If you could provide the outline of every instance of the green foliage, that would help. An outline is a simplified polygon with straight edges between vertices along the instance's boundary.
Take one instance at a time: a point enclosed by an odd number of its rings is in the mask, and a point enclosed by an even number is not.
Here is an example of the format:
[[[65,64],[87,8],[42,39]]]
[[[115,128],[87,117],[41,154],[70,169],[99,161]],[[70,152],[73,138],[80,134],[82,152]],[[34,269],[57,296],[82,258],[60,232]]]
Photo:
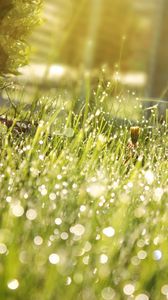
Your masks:
[[[41,6],[42,0],[0,0],[0,76],[7,74],[17,74],[18,68],[28,63],[28,56],[29,48],[26,42],[26,39],[28,35],[39,21],[39,14]]]

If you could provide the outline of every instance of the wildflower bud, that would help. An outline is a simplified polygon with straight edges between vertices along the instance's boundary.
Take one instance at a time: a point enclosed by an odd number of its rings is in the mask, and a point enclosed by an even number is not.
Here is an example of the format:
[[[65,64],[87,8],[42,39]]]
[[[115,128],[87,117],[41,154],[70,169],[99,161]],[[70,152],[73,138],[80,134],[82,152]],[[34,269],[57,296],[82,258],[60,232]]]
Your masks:
[[[134,143],[134,146],[137,142],[139,137],[140,129],[138,126],[136,127],[131,127],[130,129],[131,135],[131,139],[133,145]]]

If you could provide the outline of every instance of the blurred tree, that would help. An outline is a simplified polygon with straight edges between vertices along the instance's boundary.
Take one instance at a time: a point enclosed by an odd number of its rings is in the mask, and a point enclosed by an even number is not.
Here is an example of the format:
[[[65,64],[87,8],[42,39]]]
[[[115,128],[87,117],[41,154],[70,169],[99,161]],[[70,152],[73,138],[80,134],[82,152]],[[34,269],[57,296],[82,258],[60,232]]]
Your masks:
[[[156,14],[157,14],[155,30],[155,36],[153,48],[153,55],[151,63],[151,70],[149,86],[149,90],[148,92],[150,97],[166,99],[168,99],[168,0],[161,0],[157,2],[158,8]]]
[[[18,74],[18,68],[28,63],[28,51],[29,49],[25,39],[30,32],[33,28],[39,21],[39,14],[41,6],[42,0],[0,0],[0,76],[7,74]]]
[[[134,31],[133,20],[132,0],[61,0],[45,0],[45,10],[44,8],[46,23],[33,36],[33,43],[36,49],[36,53],[33,57],[34,62],[54,64],[59,63],[74,67],[83,66],[87,68],[99,68],[106,63],[110,68],[122,61],[122,67],[127,68],[129,64],[128,57],[130,58],[132,54],[132,32]],[[128,40],[124,39],[128,36]]]
[[[76,0],[73,0],[74,7],[73,10],[73,14],[77,16],[73,17],[68,36],[61,48],[60,55],[60,60],[64,63],[74,66],[78,66],[81,64],[88,68],[98,68],[105,64],[113,68],[116,63],[120,63],[122,54],[123,46],[125,42],[125,38],[129,32],[132,19],[130,16],[131,14],[131,0],[125,0],[120,1],[116,0],[85,0],[80,2]],[[127,57],[131,47],[129,43],[124,49],[124,57]]]

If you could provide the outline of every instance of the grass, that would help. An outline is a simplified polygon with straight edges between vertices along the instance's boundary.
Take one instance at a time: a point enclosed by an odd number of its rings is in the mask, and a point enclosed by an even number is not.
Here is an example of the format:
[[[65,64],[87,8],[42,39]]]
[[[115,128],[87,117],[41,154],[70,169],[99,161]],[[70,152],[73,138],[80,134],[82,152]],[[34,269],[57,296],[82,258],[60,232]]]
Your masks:
[[[119,124],[107,117],[101,108],[100,103],[89,112],[85,109],[84,120],[82,111],[75,115],[70,108],[68,111],[59,105],[57,99],[40,103],[37,110],[34,104],[27,110],[18,111],[12,127],[8,129],[1,123],[0,130],[0,142],[1,146],[0,161],[0,226],[0,300],[75,300],[122,300],[126,299],[145,300],[159,300],[168,298],[168,251],[167,236],[168,230],[168,187],[167,182],[168,174],[167,145],[168,147],[167,124],[159,125],[154,118],[149,123],[141,120],[141,129],[138,148],[132,151],[128,146],[130,135],[130,130],[126,123]],[[15,125],[18,120],[26,120],[30,122],[29,131],[21,133],[15,130]],[[10,118],[14,118],[11,111],[9,111]]]

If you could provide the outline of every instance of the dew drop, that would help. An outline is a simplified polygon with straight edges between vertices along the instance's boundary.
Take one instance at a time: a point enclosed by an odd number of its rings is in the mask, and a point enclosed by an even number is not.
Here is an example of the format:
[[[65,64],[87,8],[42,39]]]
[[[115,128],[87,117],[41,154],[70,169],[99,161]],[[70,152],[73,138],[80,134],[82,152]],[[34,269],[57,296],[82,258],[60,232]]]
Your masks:
[[[100,197],[100,196],[104,195],[104,194],[106,190],[106,186],[102,184],[99,183],[101,182],[94,182],[96,183],[91,183],[87,188],[87,192],[91,197],[96,198]]]
[[[38,246],[42,245],[43,241],[42,237],[40,236],[36,236],[34,239],[34,244]]]
[[[58,254],[54,253],[52,253],[51,255],[50,253],[49,260],[50,263],[55,265],[59,263],[60,262],[60,258]]]
[[[5,244],[1,243],[0,244],[0,254],[5,254],[7,252],[7,248]]]
[[[49,195],[49,199],[52,201],[54,201],[56,198],[56,194],[54,193],[50,193]]]
[[[140,294],[136,296],[135,299],[136,300],[149,300],[149,297],[145,294]]]
[[[89,255],[85,256],[83,258],[83,263],[86,265],[88,265],[89,261]]]
[[[28,209],[26,213],[26,215],[27,219],[31,221],[36,219],[37,218],[37,214],[36,210],[32,209]]]
[[[153,259],[157,261],[161,259],[162,257],[162,252],[159,250],[155,250],[153,253]]]
[[[146,251],[142,250],[140,250],[137,255],[137,256],[140,260],[144,260],[147,256],[147,255]]]
[[[55,220],[55,224],[59,226],[60,225],[62,224],[62,219],[60,218],[56,218]]]
[[[76,236],[80,236],[84,234],[85,230],[85,227],[84,226],[80,224],[77,224],[71,227],[70,228],[70,232],[76,235]]]
[[[62,232],[60,236],[62,240],[67,240],[69,235],[68,234],[67,232]]]
[[[100,263],[102,264],[106,264],[108,261],[108,256],[104,254],[101,254],[100,257]]]
[[[17,204],[13,204],[11,207],[12,214],[16,217],[21,217],[24,213],[24,209],[19,203]]]
[[[168,284],[164,285],[163,285],[161,289],[161,293],[166,296],[168,296]]]
[[[18,288],[19,287],[19,283],[17,279],[12,279],[14,280],[10,280],[7,284],[8,288],[12,290],[14,290]]]
[[[164,192],[165,191],[161,188],[156,188],[154,192],[155,198],[157,201],[160,201]]]
[[[66,280],[66,284],[67,286],[71,284],[72,280],[71,277],[68,276]]]
[[[147,170],[145,173],[145,178],[147,182],[149,185],[153,183],[154,179],[154,174],[151,170]]]
[[[111,300],[115,299],[114,296],[115,298],[115,293],[113,289],[110,287],[106,287],[102,290],[101,294],[103,299],[106,300]]]
[[[134,285],[132,284],[126,284],[123,289],[124,294],[130,296],[128,295],[132,295],[134,293],[135,289]]]
[[[115,235],[115,231],[113,227],[110,226],[103,229],[103,234],[107,236],[108,237],[113,237]]]

